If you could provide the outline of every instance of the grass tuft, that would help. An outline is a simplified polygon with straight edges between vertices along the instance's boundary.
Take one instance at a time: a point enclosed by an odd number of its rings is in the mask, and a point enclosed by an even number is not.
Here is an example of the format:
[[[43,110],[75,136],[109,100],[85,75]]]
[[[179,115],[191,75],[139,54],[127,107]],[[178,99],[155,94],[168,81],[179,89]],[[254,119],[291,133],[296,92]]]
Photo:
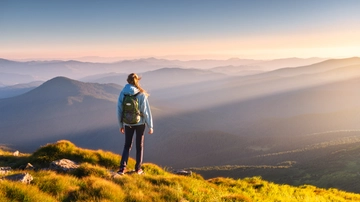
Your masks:
[[[125,197],[124,191],[121,188],[111,181],[106,180],[98,177],[91,176],[83,179],[83,183],[80,187],[80,189],[75,192],[74,192],[72,196],[74,201],[82,201],[86,202],[91,201],[124,201]]]
[[[40,171],[38,172],[31,172],[31,175],[33,175],[34,179],[32,183],[33,184],[37,186],[41,191],[47,193],[51,195],[56,199],[60,201],[62,201],[69,198],[69,195],[73,192],[79,189],[81,182],[79,179],[70,175],[60,175],[53,171]]]
[[[58,201],[50,195],[46,193],[40,191],[38,187],[24,184],[16,182],[14,182],[3,180],[4,181],[0,181],[0,201],[13,201],[34,202],[39,202],[37,201],[46,202],[53,202]]]
[[[80,178],[92,176],[99,177],[107,179],[111,179],[111,175],[107,169],[103,167],[95,165],[92,165],[88,163],[84,163],[80,165],[81,166],[70,173],[79,178]]]
[[[220,199],[222,199],[222,201],[227,202],[252,202],[252,201],[249,197],[239,194],[234,194],[230,195],[224,196]]]

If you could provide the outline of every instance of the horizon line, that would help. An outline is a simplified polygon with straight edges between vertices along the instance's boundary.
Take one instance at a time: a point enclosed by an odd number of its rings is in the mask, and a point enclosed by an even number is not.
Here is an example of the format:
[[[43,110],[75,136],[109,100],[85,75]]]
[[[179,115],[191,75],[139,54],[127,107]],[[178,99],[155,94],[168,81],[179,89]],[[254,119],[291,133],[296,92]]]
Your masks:
[[[338,57],[320,57],[316,56],[308,57],[295,57],[297,56],[289,57],[282,57],[265,59],[260,59],[236,57],[230,57],[232,56],[221,58],[210,58],[212,57],[207,58],[181,59],[172,58],[172,56],[150,56],[128,57],[116,57],[109,56],[111,57],[101,56],[81,56],[83,57],[68,58],[64,57],[36,58],[37,57],[31,58],[12,58],[0,57],[0,59],[18,62],[41,62],[62,61],[64,62],[69,61],[86,62],[93,63],[115,63],[124,61],[143,60],[154,59],[158,60],[179,61],[185,62],[190,61],[195,61],[212,60],[216,61],[239,60],[243,60],[266,61],[283,60],[288,59],[325,59],[323,60],[332,59],[343,59],[360,57],[360,56]],[[197,57],[195,56],[188,56],[191,57]]]

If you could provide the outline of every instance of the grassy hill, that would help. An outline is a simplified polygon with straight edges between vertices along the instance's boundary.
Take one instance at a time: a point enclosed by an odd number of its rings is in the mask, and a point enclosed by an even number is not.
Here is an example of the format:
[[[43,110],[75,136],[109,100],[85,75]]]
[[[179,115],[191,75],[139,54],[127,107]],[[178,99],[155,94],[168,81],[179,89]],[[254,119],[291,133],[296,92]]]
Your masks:
[[[227,165],[219,165],[199,167],[193,167],[189,169],[201,175],[206,179],[222,176],[222,177],[241,178],[249,176],[261,176],[263,179],[282,184],[283,183],[295,186],[299,186],[305,184],[309,184],[324,188],[335,188],[352,192],[359,192],[360,188],[358,182],[360,179],[360,138],[360,131],[330,131],[325,133],[312,134],[305,138],[301,141],[297,140],[299,147],[296,149],[284,150],[254,157],[250,160],[255,164],[249,165],[246,164],[238,165],[230,163]],[[260,146],[254,149],[260,150]],[[332,136],[334,139],[329,141]],[[264,146],[262,149],[267,150]],[[311,143],[309,138],[313,140]]]
[[[0,179],[0,201],[247,201],[360,201],[360,195],[333,189],[322,189],[309,185],[293,186],[276,184],[263,180],[259,177],[254,177],[235,180],[235,179],[219,177],[205,180],[198,174],[192,174],[192,176],[181,176],[173,174],[166,169],[150,163],[144,164],[145,175],[132,174],[116,177],[112,177],[110,170],[116,170],[121,156],[101,150],[90,150],[77,147],[71,142],[62,140],[55,143],[46,145],[31,154],[25,154],[15,157],[9,152],[0,149],[0,166],[10,166],[14,168],[13,173],[20,173],[25,171],[14,169],[29,162],[36,167],[35,171],[27,171],[35,178],[29,185]],[[39,168],[46,168],[50,161],[66,158],[78,162],[80,167],[68,173],[61,173]],[[129,167],[134,167],[134,160],[130,158]]]

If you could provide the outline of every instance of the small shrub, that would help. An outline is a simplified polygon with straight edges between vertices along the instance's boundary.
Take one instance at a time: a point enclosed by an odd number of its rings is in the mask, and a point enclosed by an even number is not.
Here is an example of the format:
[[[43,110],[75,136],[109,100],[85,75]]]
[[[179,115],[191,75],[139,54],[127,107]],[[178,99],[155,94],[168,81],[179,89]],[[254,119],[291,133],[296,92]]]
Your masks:
[[[60,175],[53,171],[41,171],[37,172],[32,172],[34,179],[32,183],[38,187],[41,191],[49,194],[55,197],[56,199],[61,201],[67,198],[68,198],[69,194],[79,189],[81,182],[81,181],[74,177],[69,175]]]
[[[91,201],[124,201],[125,197],[124,191],[121,188],[121,187],[110,181],[100,178],[91,176],[83,179],[84,184],[81,187],[81,188],[72,194],[74,201],[82,201],[86,202]]]
[[[191,176],[193,178],[199,180],[205,180],[201,175],[193,172]]]
[[[80,167],[72,171],[71,174],[75,175],[77,177],[81,178],[90,176],[94,176],[109,179],[111,177],[108,171],[104,167],[100,167],[95,165],[87,164],[89,163],[83,163],[85,164],[81,164]]]
[[[164,175],[168,172],[165,172],[163,169],[156,165],[151,163],[146,163],[144,164],[143,165],[144,170],[147,174],[154,175]]]
[[[221,197],[222,201],[227,202],[249,202],[253,201],[249,198],[243,195],[239,194],[235,194],[231,195],[223,196],[222,199]]]
[[[70,160],[75,160],[72,155],[73,151],[76,147],[74,144],[69,141],[63,140],[62,140],[52,144],[48,144],[35,151],[30,158],[31,160],[34,164],[38,164],[42,166],[47,166],[50,162],[64,158],[73,158]]]

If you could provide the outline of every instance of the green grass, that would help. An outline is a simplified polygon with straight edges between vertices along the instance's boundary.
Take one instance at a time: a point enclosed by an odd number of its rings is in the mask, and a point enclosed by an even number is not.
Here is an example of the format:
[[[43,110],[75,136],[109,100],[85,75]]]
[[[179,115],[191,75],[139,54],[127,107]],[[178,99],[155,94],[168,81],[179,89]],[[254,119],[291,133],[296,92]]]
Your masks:
[[[99,150],[95,151],[86,149],[82,149],[77,147],[72,143],[66,140],[62,140],[54,144],[49,144],[39,149],[30,156],[30,159],[33,164],[43,166],[47,165],[52,161],[64,158],[70,159],[76,162],[86,162],[91,164],[96,165],[102,166],[108,168],[114,168],[118,166],[120,160],[120,156],[107,151]]]
[[[2,163],[7,163],[6,159],[10,157],[12,163],[30,162],[37,167],[47,167],[51,161],[66,158],[78,162],[80,167],[68,173],[59,173],[47,170],[28,171],[35,179],[28,185],[17,182],[12,182],[5,180],[0,180],[0,202],[5,201],[62,201],[66,202],[75,201],[142,201],[215,201],[238,201],[243,202],[262,201],[302,201],[309,202],[316,201],[320,202],[335,201],[360,201],[360,195],[333,189],[322,189],[309,185],[296,186],[282,185],[266,181],[258,177],[239,179],[225,178],[221,177],[205,180],[196,173],[191,176],[183,176],[175,175],[154,164],[148,163],[143,164],[145,175],[129,174],[113,178],[110,170],[116,169],[119,163],[120,156],[112,153],[99,150],[97,151],[79,148],[67,140],[59,142],[42,147],[32,154],[18,157],[19,162],[9,153],[2,153]],[[134,166],[135,161],[131,159],[130,166]],[[12,174],[23,172],[15,169]]]
[[[2,149],[0,149],[0,167],[10,167],[17,168],[21,165],[26,165],[27,161],[28,163],[28,158],[30,155],[31,154],[26,154],[20,153],[19,156],[13,156],[13,153]]]
[[[49,194],[46,193],[41,191],[37,186],[28,185],[20,183],[3,180],[4,181],[0,181],[0,200],[1,202],[10,201],[15,201],[32,202],[36,202],[40,201],[45,202],[53,202],[57,201],[56,199]]]

